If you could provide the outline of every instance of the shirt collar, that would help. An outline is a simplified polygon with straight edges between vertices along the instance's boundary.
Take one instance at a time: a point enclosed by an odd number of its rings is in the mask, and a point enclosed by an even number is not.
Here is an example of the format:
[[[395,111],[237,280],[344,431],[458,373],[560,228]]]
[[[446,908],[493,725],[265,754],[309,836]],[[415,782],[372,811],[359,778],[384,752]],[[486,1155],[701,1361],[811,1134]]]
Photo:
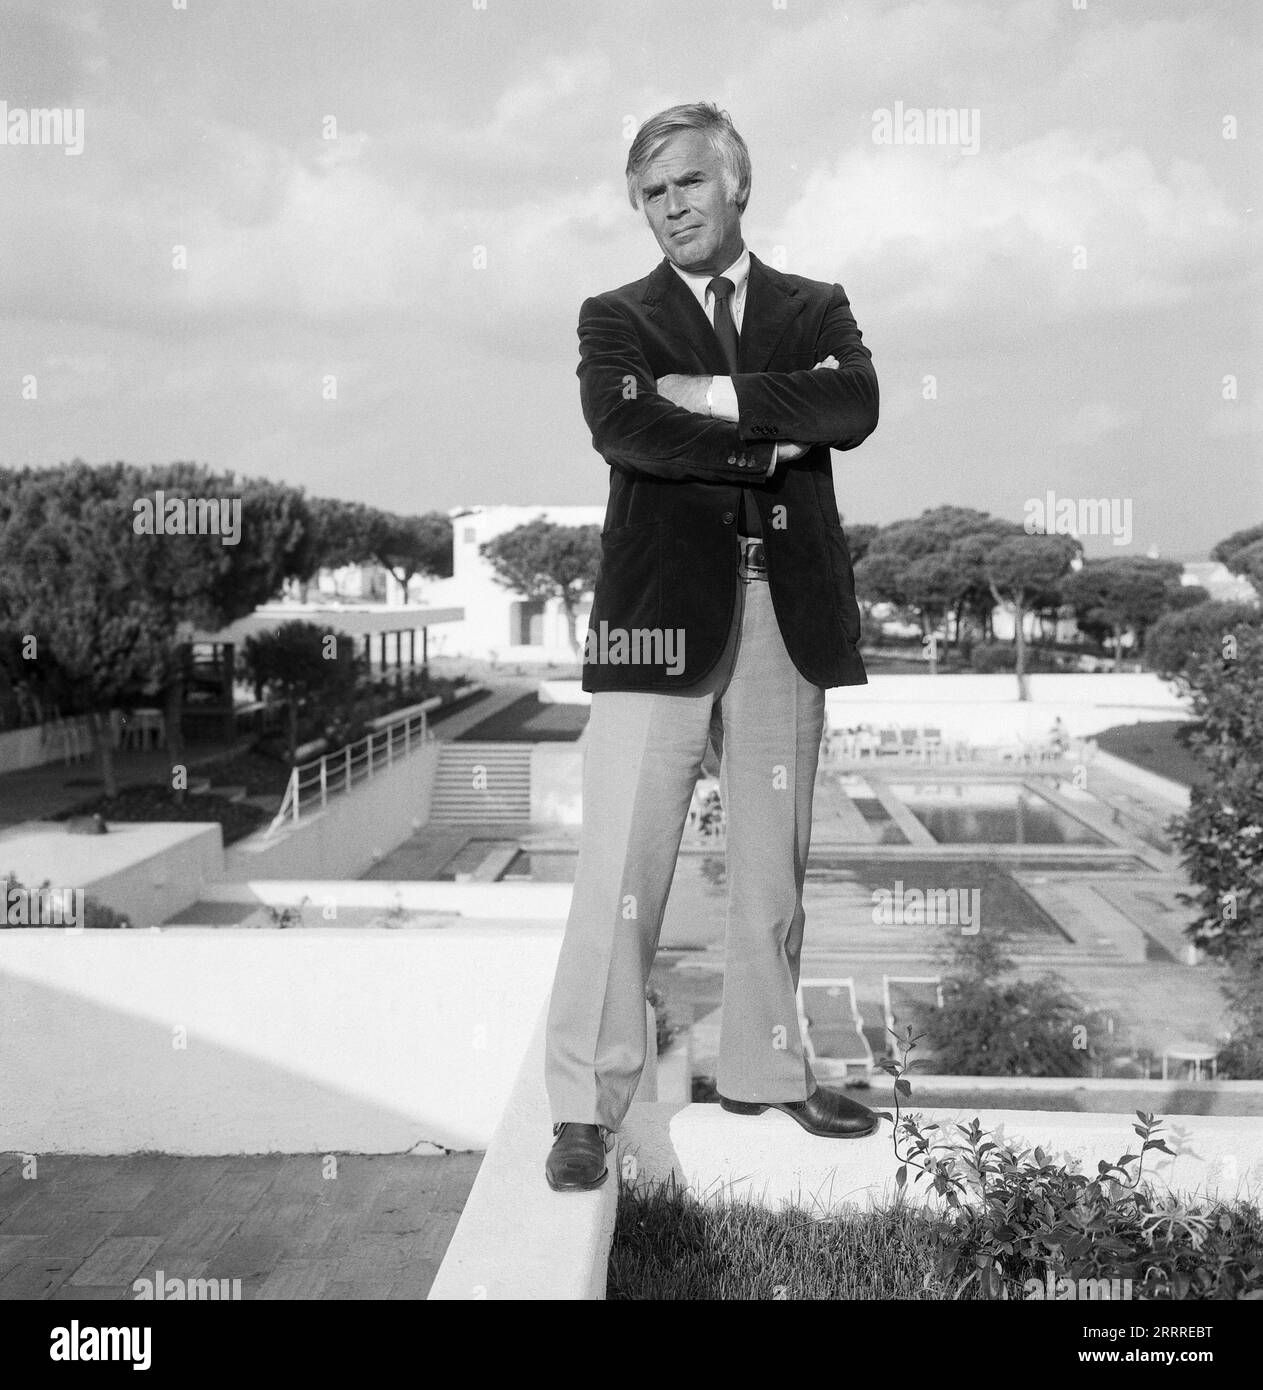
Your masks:
[[[743,247],[742,254],[721,274],[734,284],[734,299],[740,299],[744,291],[750,268],[750,254],[747,247]],[[683,270],[673,262],[668,261],[672,268],[693,292],[698,301],[704,305],[708,286],[714,277],[707,273],[694,273]]]

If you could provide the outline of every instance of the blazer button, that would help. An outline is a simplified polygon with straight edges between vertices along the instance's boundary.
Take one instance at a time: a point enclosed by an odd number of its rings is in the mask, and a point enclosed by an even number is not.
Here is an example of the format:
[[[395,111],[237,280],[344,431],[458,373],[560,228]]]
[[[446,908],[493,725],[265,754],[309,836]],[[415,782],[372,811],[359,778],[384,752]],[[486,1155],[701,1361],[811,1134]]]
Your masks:
[[[735,515],[732,511],[727,511],[722,514],[721,519],[724,525],[732,524],[735,519]]]

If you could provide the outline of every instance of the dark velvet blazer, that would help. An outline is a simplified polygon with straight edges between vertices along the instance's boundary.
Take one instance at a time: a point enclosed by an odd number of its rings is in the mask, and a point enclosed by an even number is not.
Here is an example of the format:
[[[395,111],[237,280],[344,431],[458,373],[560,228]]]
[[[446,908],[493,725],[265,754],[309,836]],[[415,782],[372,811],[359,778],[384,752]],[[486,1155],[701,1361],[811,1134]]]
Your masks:
[[[750,487],[761,515],[772,602],[788,654],[805,679],[822,687],[866,684],[851,560],[835,497],[830,450],[852,450],[874,431],[878,418],[878,380],[842,287],[777,272],[752,255],[736,372],[732,377],[740,414],[736,424],[684,410],[656,393],[656,379],[667,374],[729,374],[719,342],[698,302],[666,259],[646,278],[585,300],[580,310],[578,374],[583,412],[596,450],[610,466],[610,490],[602,534],[602,553],[583,668],[584,690],[684,690],[704,679],[723,653],[737,599],[738,521],[742,487]],[[777,439],[812,445],[799,461],[779,462],[770,481],[766,477]],[[648,635],[657,630],[675,633],[676,659]],[[839,368],[810,370],[831,353]]]

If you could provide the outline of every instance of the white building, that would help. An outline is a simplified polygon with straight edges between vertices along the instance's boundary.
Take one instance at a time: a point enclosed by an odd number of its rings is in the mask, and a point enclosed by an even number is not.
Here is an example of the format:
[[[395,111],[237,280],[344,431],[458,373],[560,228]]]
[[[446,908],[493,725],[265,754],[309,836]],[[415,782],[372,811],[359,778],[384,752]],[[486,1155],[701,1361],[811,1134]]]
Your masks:
[[[448,623],[430,634],[430,655],[467,657],[517,664],[571,663],[577,660],[560,601],[531,601],[501,585],[480,551],[481,544],[541,516],[561,526],[603,525],[605,506],[542,505],[504,506],[453,508],[453,575],[443,580],[417,579],[409,589],[410,601],[421,601],[428,607],[464,609],[464,619]],[[581,644],[593,595],[586,593],[579,603],[576,629]],[[400,584],[391,576],[387,581],[387,602],[397,603],[402,596]]]

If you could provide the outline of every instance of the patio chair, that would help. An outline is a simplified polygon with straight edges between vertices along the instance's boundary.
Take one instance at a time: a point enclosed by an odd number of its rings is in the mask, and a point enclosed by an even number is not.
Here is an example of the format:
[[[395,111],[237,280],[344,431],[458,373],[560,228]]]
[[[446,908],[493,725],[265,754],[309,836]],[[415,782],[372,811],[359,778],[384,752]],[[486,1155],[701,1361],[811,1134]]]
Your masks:
[[[859,759],[876,757],[879,743],[878,737],[871,725],[864,724],[857,729],[854,736],[855,756]]]
[[[944,742],[941,728],[927,726],[921,730],[920,747],[922,754],[926,761],[932,761],[941,755],[944,747]]]
[[[929,1004],[940,1009],[944,1006],[942,976],[901,976],[883,975],[883,1001],[887,1047],[892,1057],[897,1055],[895,1040],[890,1035],[891,1031],[898,1033],[901,1025],[906,1028],[911,1021],[913,1010],[908,1006],[913,1003]],[[924,1044],[918,1044],[917,1056],[926,1056]],[[901,999],[897,1008],[895,997],[896,991]]]
[[[893,726],[885,726],[878,731],[878,740],[875,752],[876,756],[891,755],[898,757],[902,756],[902,745],[899,728]]]
[[[859,1068],[866,1078],[874,1068],[874,1054],[863,1029],[862,1021],[857,1005],[853,977],[800,980],[798,992],[798,1007],[800,1026],[809,1059],[819,1059],[840,1066],[848,1075],[852,1067]]]
[[[914,727],[902,727],[898,730],[899,736],[899,757],[913,758],[921,752],[921,737],[920,730]]]

